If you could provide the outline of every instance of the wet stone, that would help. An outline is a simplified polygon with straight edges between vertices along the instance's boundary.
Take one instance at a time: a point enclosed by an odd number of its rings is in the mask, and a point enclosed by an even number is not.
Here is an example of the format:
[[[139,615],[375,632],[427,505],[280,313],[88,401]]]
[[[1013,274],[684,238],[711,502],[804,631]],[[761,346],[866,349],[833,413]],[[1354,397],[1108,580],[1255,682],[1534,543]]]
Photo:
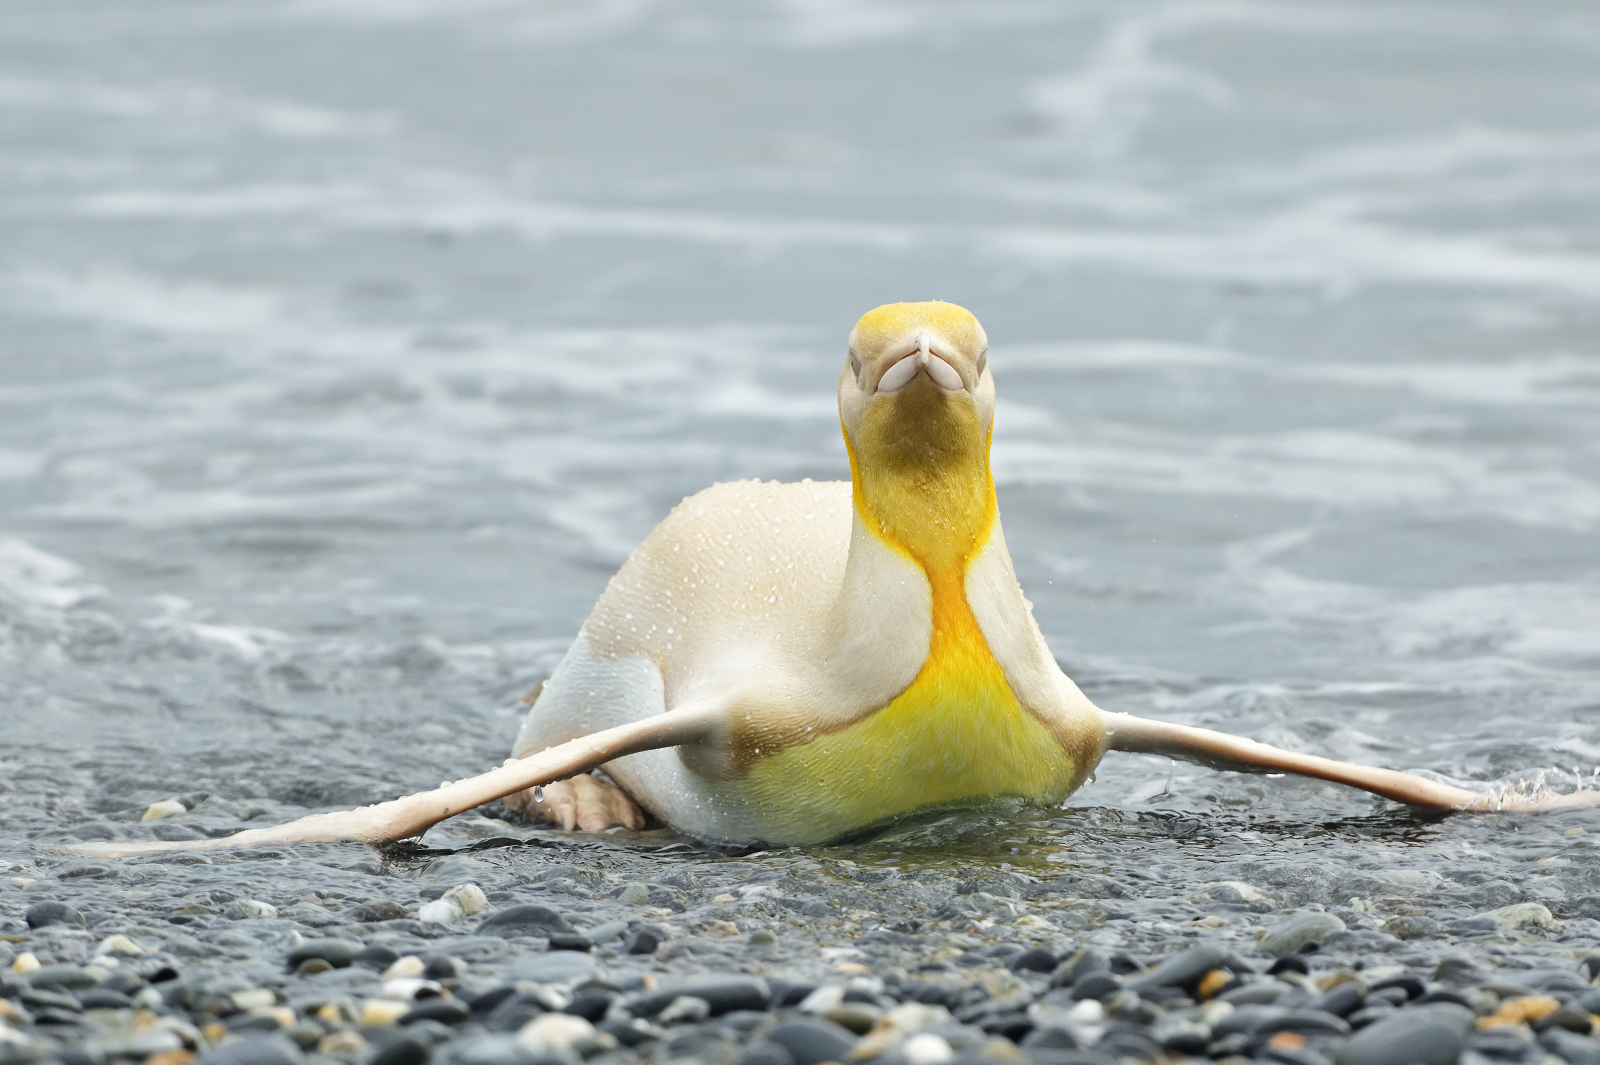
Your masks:
[[[1050,951],[1040,948],[1033,948],[1021,952],[1011,958],[1007,963],[1007,967],[1013,971],[1024,971],[1046,973],[1054,972],[1058,964],[1058,958]]]
[[[353,922],[371,923],[405,919],[412,916],[403,905],[390,901],[381,901],[359,905],[346,912],[344,916]]]
[[[79,911],[69,904],[54,900],[45,900],[29,906],[25,912],[24,919],[30,929],[38,929],[56,925],[63,925],[80,928],[88,928],[87,921]]]
[[[396,1022],[402,1026],[409,1026],[419,1021],[428,1020],[450,1025],[463,1023],[471,1018],[472,1012],[469,1007],[455,999],[439,998],[422,1000]]]
[[[77,965],[63,964],[56,964],[43,967],[30,977],[30,982],[34,988],[79,991],[95,986],[100,979],[94,974]]]
[[[1427,939],[1438,938],[1443,932],[1443,926],[1437,921],[1425,916],[1404,915],[1392,918],[1385,922],[1384,930],[1402,940]]]
[[[765,980],[753,977],[709,977],[672,981],[659,991],[631,998],[626,1003],[629,1010],[639,1016],[650,1016],[663,1009],[677,996],[689,996],[705,1001],[713,1016],[736,1010],[765,1010],[772,1003],[773,993]]]
[[[1338,1051],[1335,1060],[1338,1065],[1454,1065],[1465,1047],[1472,1024],[1472,1013],[1453,1005],[1439,1004],[1403,1009],[1356,1032]]]
[[[1332,914],[1309,910],[1297,913],[1269,927],[1258,946],[1262,953],[1277,955],[1291,954],[1310,942],[1323,943],[1346,930],[1344,922]]]
[[[848,1060],[849,1052],[856,1042],[855,1035],[837,1024],[824,1020],[801,1019],[778,1024],[768,1035],[769,1041],[782,1047],[788,1052],[796,1065],[820,1065],[824,1062],[842,1062]]]
[[[319,961],[334,969],[350,967],[362,949],[362,944],[347,940],[329,938],[310,940],[293,949],[287,956],[287,963],[290,968],[297,968],[306,962]]]
[[[1119,978],[1107,971],[1100,971],[1086,974],[1073,984],[1071,993],[1074,999],[1088,999],[1099,1000],[1108,997],[1122,988],[1122,982]]]
[[[1215,945],[1199,945],[1165,960],[1152,970],[1129,979],[1125,985],[1136,990],[1149,987],[1168,987],[1194,989],[1207,973],[1222,966],[1229,958],[1231,950]]]
[[[1110,969],[1107,960],[1103,954],[1091,948],[1087,948],[1076,952],[1062,961],[1052,973],[1051,987],[1070,987],[1088,973]]]
[[[537,904],[523,904],[495,913],[480,923],[477,930],[479,934],[509,937],[528,935],[547,937],[552,933],[572,934],[576,931],[564,916],[549,907]]]

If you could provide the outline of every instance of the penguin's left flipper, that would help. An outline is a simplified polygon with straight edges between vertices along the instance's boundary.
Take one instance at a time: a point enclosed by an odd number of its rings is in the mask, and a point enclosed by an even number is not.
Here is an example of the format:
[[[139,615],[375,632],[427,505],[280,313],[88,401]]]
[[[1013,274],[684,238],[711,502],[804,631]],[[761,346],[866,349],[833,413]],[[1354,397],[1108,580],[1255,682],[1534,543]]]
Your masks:
[[[1356,787],[1408,805],[1446,809],[1533,812],[1600,806],[1600,791],[1580,791],[1572,794],[1500,792],[1480,793],[1458,788],[1407,773],[1292,752],[1248,739],[1204,729],[1156,721],[1118,713],[1104,715],[1108,750],[1161,755],[1223,770],[1256,773],[1294,773]]]
[[[428,791],[353,810],[319,814],[269,828],[252,829],[216,839],[171,842],[91,843],[51,849],[102,858],[121,858],[183,850],[213,851],[262,845],[325,842],[357,842],[377,844],[419,836],[434,824],[512,793],[570,777],[620,757],[642,751],[710,740],[718,735],[725,718],[722,703],[682,708],[574,739],[529,756],[510,760],[499,768]]]

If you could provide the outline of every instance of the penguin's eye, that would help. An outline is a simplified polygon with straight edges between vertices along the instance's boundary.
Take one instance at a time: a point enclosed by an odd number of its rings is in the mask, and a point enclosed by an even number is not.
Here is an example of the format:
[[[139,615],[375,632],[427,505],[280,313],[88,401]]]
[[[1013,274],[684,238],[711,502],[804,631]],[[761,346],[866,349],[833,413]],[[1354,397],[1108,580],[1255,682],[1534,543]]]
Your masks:
[[[980,379],[986,367],[987,355],[987,347],[980,354],[976,366],[976,375]]]
[[[860,375],[862,366],[860,358],[854,350],[850,349],[848,352],[850,364],[853,376],[859,385]]]

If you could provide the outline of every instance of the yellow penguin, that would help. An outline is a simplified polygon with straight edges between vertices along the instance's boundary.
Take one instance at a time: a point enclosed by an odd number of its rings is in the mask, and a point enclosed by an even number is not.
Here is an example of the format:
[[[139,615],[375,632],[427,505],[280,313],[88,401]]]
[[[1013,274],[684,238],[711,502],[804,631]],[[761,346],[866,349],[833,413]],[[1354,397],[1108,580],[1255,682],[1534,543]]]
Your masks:
[[[1010,796],[1058,804],[1085,782],[1108,750],[1154,753],[1244,772],[1299,772],[1422,806],[1530,811],[1600,804],[1600,793],[1486,796],[1398,772],[1297,754],[1224,734],[1100,711],[1057,666],[1018,584],[1003,535],[989,463],[995,396],[986,335],[974,315],[953,303],[895,303],[867,312],[851,332],[838,385],[840,420],[850,460],[850,482],[718,484],[681,502],[620,568],[533,704],[507,764],[486,774],[395,801],[201,842],[85,845],[74,850],[103,856],[318,840],[390,841],[416,835],[439,821],[499,797],[580,828],[642,823],[638,806],[685,833],[720,842],[815,844],[919,811]],[[616,787],[587,774],[602,766]]]

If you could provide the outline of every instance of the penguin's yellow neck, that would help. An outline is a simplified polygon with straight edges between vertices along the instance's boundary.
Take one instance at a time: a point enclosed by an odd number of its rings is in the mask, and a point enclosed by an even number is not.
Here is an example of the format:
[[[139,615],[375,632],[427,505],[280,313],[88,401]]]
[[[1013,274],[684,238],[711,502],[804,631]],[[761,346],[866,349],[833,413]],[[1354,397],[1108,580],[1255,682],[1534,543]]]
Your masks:
[[[989,463],[990,436],[971,404],[951,400],[928,382],[918,382],[926,387],[908,387],[895,404],[874,404],[863,417],[855,441],[845,434],[852,472],[854,506],[867,529],[887,545],[905,554],[925,571],[932,587],[936,645],[942,619],[957,620],[951,614],[972,615],[965,598],[964,581],[967,563],[986,542],[996,522],[997,504]]]

